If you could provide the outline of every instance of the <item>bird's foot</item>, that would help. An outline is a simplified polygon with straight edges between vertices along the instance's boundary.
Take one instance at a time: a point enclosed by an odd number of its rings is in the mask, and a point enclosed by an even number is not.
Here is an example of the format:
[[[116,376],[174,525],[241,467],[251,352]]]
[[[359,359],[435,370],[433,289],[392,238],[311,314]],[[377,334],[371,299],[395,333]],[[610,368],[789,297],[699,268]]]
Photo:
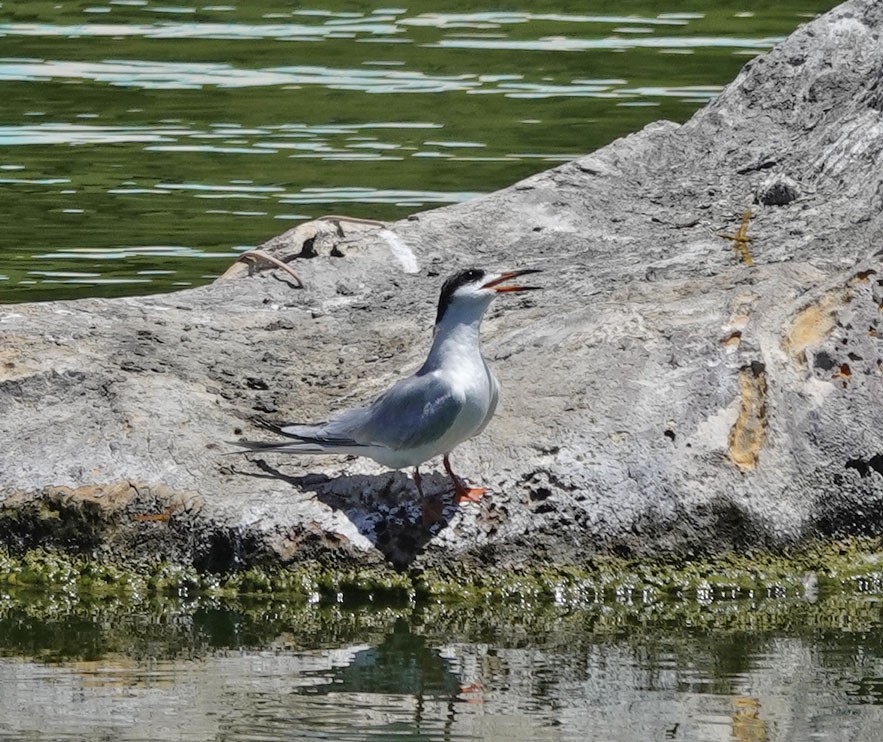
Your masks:
[[[482,496],[488,492],[489,488],[477,487],[472,487],[459,481],[455,487],[455,501],[458,505],[467,502],[479,502]]]
[[[467,484],[454,473],[451,467],[448,455],[445,455],[443,459],[444,467],[454,486],[455,501],[458,505],[467,502],[478,502],[482,496],[489,491],[487,488],[477,487],[472,487]]]

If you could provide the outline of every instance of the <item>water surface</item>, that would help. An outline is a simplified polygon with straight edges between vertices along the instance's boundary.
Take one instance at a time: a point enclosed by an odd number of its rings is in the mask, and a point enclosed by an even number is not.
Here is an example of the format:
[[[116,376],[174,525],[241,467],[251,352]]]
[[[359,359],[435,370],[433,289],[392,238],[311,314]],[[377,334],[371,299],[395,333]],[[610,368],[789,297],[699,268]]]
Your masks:
[[[314,6],[267,1],[99,0],[60,3],[17,0],[0,3],[0,196],[4,217],[0,240],[0,302],[163,291],[203,283],[220,273],[238,253],[308,219],[334,212],[383,220],[475,197],[582,154],[661,117],[681,121],[719,92],[748,58],[771,47],[803,21],[836,4],[830,0],[687,2],[520,2],[497,4],[411,2],[407,7],[367,2],[325,2]]]
[[[816,603],[771,599],[661,605],[611,604],[578,609],[508,605],[488,610],[445,606],[361,607],[159,600],[136,607],[43,597],[0,608],[0,740],[368,740],[669,740],[878,740],[883,720],[883,645],[879,597],[833,597]]]

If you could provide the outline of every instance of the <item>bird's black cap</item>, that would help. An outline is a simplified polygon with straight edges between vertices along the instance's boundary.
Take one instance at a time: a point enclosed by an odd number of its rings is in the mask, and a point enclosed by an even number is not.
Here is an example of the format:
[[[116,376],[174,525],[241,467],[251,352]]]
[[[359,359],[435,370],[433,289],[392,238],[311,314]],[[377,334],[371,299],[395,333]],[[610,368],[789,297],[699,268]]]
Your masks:
[[[449,277],[444,283],[441,290],[436,318],[436,325],[440,322],[451,300],[451,297],[458,288],[464,285],[477,282],[483,279],[486,273],[483,270],[476,268],[468,268],[460,271]]]
[[[470,284],[479,284],[482,289],[493,289],[498,293],[531,291],[539,288],[534,286],[514,285],[505,283],[519,276],[541,272],[539,269],[526,269],[504,272],[485,281],[487,274],[482,269],[474,268],[467,268],[449,277],[442,286],[436,319],[436,326],[441,321],[451,301],[453,295],[459,287]]]

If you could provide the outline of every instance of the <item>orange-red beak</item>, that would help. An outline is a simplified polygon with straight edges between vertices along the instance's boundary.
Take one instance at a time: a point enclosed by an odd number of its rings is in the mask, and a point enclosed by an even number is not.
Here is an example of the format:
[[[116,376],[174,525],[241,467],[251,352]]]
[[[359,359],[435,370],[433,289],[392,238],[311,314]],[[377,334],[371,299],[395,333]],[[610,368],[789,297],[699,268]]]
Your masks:
[[[520,276],[530,274],[541,272],[539,269],[524,269],[524,270],[504,272],[498,277],[482,285],[482,288],[493,288],[497,293],[510,292],[518,292],[538,290],[542,287],[510,284],[504,285],[500,285],[505,282]]]

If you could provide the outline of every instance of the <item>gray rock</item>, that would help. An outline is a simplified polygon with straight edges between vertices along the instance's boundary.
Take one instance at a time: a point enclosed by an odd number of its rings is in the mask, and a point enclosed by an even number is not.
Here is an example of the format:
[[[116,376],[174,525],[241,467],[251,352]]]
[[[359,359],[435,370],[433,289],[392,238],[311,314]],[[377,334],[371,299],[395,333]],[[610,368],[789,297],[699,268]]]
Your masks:
[[[768,54],[751,61],[722,95],[682,126],[661,121],[587,156],[474,201],[413,216],[386,228],[344,221],[310,223],[272,240],[263,248],[290,263],[306,283],[302,289],[283,272],[234,269],[230,277],[203,288],[160,296],[0,307],[1,538],[12,546],[50,545],[133,561],[161,557],[210,569],[309,559],[332,565],[388,565],[444,569],[449,565],[583,564],[599,553],[685,556],[736,549],[779,548],[820,537],[883,533],[883,343],[881,339],[883,200],[883,3],[852,0],[800,29]],[[232,439],[255,436],[251,415],[308,420],[367,399],[419,364],[429,343],[437,291],[446,274],[469,263],[494,268],[542,267],[545,291],[496,301],[484,325],[485,350],[503,386],[502,408],[486,433],[453,452],[458,471],[494,489],[480,504],[453,505],[445,476],[426,467],[425,490],[438,495],[439,522],[425,526],[413,486],[405,473],[385,471],[369,460],[230,454]],[[770,175],[803,184],[807,191],[784,207],[758,206],[739,224]]]

